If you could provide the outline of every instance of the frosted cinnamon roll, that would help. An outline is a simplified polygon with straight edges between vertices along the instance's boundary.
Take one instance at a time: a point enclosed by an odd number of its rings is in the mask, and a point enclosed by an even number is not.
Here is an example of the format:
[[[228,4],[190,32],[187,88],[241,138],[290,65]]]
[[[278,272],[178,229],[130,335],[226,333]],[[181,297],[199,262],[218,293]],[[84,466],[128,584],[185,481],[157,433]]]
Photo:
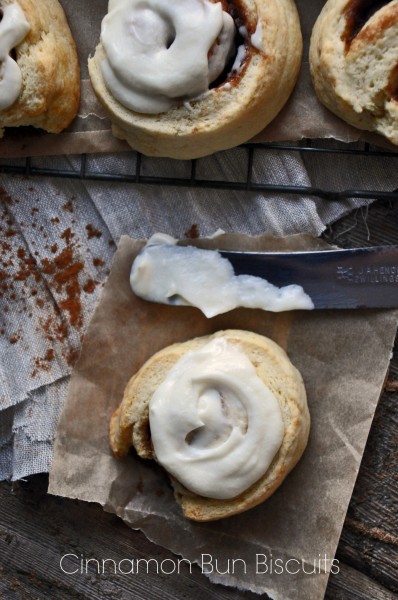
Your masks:
[[[311,39],[310,56],[311,71],[315,89],[321,102],[339,117],[357,128],[377,132],[381,134],[394,144],[398,144],[398,0],[328,0],[323,9],[315,25]]]
[[[282,349],[269,339],[253,333],[239,330],[229,330],[170,346],[154,355],[131,379],[127,385],[122,403],[112,416],[110,426],[110,443],[116,458],[124,458],[132,445],[142,458],[154,458],[170,475],[176,498],[188,518],[199,521],[215,520],[244,511],[262,502],[272,494],[299,460],[307,444],[310,420],[302,378]]]
[[[21,70],[16,61],[11,55],[14,50],[23,40],[30,29],[24,13],[20,6],[17,2],[13,2],[0,9],[0,58],[1,70],[0,93],[0,111],[7,109],[13,104],[20,94],[22,89],[22,77]]]
[[[62,8],[57,0],[0,0],[0,137],[4,132],[4,128],[31,125],[53,133],[58,133],[68,126],[77,113],[80,95],[80,73],[75,45]]]
[[[89,71],[94,90],[108,112],[113,124],[113,133],[144,154],[180,158],[193,158],[242,143],[260,131],[275,117],[290,96],[296,81],[301,60],[302,42],[299,20],[294,0],[174,0],[110,0],[108,13],[102,21],[101,39],[93,58],[89,60]]]

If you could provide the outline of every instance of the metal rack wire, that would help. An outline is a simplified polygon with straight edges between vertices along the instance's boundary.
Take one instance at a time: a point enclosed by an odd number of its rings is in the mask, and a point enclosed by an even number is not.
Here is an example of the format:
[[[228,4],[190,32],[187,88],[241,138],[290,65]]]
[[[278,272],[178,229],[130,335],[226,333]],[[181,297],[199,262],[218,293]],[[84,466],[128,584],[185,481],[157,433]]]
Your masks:
[[[253,178],[253,166],[256,153],[264,150],[293,153],[326,155],[331,158],[336,155],[364,156],[370,160],[374,157],[383,157],[389,160],[396,160],[398,171],[398,152],[376,149],[365,143],[353,147],[348,144],[335,144],[331,147],[321,147],[311,140],[304,140],[295,144],[261,143],[249,143],[240,147],[247,153],[247,166],[246,177],[244,181],[233,181],[204,179],[197,176],[197,160],[190,161],[189,175],[181,177],[170,177],[150,175],[145,175],[142,170],[142,155],[131,151],[131,172],[98,172],[90,169],[88,155],[84,154],[80,155],[77,168],[56,168],[44,166],[36,166],[31,157],[14,161],[10,160],[0,165],[0,173],[16,174],[28,176],[63,178],[97,181],[120,182],[128,182],[138,184],[200,188],[226,189],[240,191],[258,191],[278,193],[293,195],[304,195],[317,197],[332,201],[343,200],[347,198],[354,198],[384,200],[398,200],[398,189],[386,191],[378,190],[350,189],[338,190],[307,186],[296,186],[271,183],[266,181],[256,182]]]

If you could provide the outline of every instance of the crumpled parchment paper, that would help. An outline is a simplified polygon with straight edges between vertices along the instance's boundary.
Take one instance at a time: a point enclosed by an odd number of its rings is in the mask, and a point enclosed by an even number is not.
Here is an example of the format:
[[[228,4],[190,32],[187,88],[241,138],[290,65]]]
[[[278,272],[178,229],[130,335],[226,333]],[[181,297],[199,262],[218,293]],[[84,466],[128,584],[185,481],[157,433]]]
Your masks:
[[[134,296],[129,287],[129,274],[132,261],[144,243],[123,236],[115,255],[110,275],[85,337],[81,355],[72,377],[68,395],[57,433],[49,493],[100,503],[105,509],[119,515],[129,526],[142,530],[149,539],[194,562],[215,582],[270,595],[275,600],[315,600],[323,598],[330,570],[339,569],[333,559],[372,420],[388,366],[397,323],[397,311],[316,311],[273,314],[256,310],[241,309],[207,320],[196,308],[172,307],[148,303]],[[200,524],[186,521],[174,499],[167,477],[153,462],[138,459],[134,453],[121,462],[114,459],[108,445],[108,424],[110,415],[120,403],[125,385],[132,375],[153,353],[171,343],[227,328],[247,329],[268,336],[284,347],[304,378],[312,420],[309,444],[301,461],[274,496],[258,507],[240,515],[216,522]],[[304,236],[275,240],[230,234],[196,242],[205,247],[248,250],[319,248],[321,243]]]

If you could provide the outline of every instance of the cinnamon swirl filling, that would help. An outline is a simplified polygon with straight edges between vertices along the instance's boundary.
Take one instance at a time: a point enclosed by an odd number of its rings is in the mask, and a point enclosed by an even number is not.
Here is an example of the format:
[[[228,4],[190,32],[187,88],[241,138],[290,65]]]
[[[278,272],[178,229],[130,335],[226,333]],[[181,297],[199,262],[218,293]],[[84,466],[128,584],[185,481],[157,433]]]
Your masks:
[[[398,0],[328,0],[318,18],[313,30],[310,52],[310,62],[313,81],[318,97],[325,106],[350,124],[360,129],[378,132],[394,144],[398,145]]]
[[[387,92],[391,98],[391,99],[396,101],[397,103],[398,101],[398,62],[396,66],[392,71],[389,80],[387,88]]]
[[[342,39],[345,42],[346,50],[348,50],[352,42],[357,36],[374,14],[393,0],[350,0],[347,4],[345,10],[346,26],[343,34]]]

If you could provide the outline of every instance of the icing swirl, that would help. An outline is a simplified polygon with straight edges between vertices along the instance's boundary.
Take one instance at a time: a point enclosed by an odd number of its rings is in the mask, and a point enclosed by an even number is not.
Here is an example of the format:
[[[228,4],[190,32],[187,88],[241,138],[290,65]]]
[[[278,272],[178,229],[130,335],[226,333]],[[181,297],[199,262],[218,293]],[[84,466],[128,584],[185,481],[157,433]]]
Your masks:
[[[10,107],[17,99],[21,92],[22,84],[22,78],[21,71],[16,61],[10,56],[10,52],[19,44],[23,41],[30,28],[23,11],[17,2],[5,6],[2,10],[3,15],[0,24],[0,110],[4,110]]]
[[[149,416],[152,440],[157,460],[172,475],[189,490],[203,496],[218,499],[227,499],[235,497],[247,489],[265,474],[281,445],[284,434],[284,426],[280,408],[274,395],[257,374],[255,367],[244,352],[225,338],[221,337],[212,340],[198,350],[187,353],[173,366],[150,400]]]
[[[115,98],[125,107],[136,112],[154,114],[165,112],[180,103],[204,94],[223,71],[234,50],[235,26],[232,17],[222,9],[222,4],[206,0],[110,0],[108,13],[102,21],[101,41],[105,54],[101,67],[106,86]]]

